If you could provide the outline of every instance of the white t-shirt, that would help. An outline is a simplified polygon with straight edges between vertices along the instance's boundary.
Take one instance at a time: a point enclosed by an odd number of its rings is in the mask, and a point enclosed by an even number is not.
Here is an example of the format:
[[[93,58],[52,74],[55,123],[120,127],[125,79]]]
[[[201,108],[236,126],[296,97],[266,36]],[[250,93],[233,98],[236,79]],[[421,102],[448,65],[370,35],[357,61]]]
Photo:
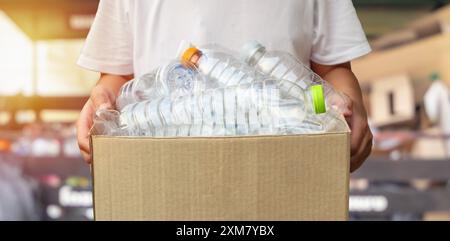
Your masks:
[[[180,42],[184,40],[197,45],[216,43],[238,51],[248,40],[256,40],[265,45],[268,49],[288,51],[306,64],[311,60],[319,64],[330,65],[347,62],[370,52],[371,50],[364,33],[351,0],[209,0],[101,0],[97,14],[78,62],[79,66],[99,72],[122,75],[133,74],[140,76],[176,56]]]

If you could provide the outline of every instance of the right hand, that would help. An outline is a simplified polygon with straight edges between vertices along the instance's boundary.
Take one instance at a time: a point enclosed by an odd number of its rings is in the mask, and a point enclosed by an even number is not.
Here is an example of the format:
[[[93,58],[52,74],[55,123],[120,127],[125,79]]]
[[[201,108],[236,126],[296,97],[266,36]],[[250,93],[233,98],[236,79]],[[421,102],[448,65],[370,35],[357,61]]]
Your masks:
[[[79,147],[85,161],[90,164],[92,159],[91,155],[89,139],[89,132],[93,124],[94,117],[97,110],[102,109],[114,109],[115,105],[115,95],[112,91],[105,87],[101,85],[97,85],[92,89],[91,95],[89,99],[85,104],[82,110],[81,110],[79,118],[76,125],[77,129],[77,138]]]

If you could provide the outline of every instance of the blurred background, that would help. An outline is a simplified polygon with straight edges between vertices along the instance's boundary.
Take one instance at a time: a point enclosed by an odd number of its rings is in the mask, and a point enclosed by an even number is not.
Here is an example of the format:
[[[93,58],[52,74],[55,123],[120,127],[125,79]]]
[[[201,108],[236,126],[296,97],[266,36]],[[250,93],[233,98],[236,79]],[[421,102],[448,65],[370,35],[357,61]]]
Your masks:
[[[369,55],[353,62],[354,71],[360,80],[364,95],[364,103],[369,111],[370,123],[375,139],[372,155],[363,167],[351,176],[350,191],[350,220],[450,220],[450,4],[450,0],[353,0],[354,4],[374,51]],[[79,69],[75,64],[96,11],[99,0],[0,0],[0,220],[93,220],[92,189],[89,166],[84,164],[77,146],[74,123],[92,87],[98,78],[98,74]]]

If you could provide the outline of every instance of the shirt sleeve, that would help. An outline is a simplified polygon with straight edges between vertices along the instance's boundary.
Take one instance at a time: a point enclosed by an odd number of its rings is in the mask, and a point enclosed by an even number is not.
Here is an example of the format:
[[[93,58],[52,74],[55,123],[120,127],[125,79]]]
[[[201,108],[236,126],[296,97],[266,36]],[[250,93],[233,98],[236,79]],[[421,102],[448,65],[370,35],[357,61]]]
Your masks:
[[[366,37],[351,0],[315,0],[314,33],[311,60],[317,63],[325,65],[333,65],[347,62],[367,54],[372,51]]]
[[[120,75],[127,75],[133,73],[133,46],[131,26],[129,23],[128,14],[127,1],[123,0],[101,0],[95,18],[88,35],[83,49],[77,63],[80,67],[99,72]]]

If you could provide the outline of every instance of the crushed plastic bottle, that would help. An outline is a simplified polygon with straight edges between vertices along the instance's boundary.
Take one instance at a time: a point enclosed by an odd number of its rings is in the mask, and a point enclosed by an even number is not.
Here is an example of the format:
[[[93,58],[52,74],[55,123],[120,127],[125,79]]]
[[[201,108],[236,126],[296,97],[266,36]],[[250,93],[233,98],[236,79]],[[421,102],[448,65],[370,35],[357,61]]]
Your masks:
[[[306,108],[307,103],[295,98],[282,98],[276,81],[267,80],[244,85],[206,90],[199,94],[184,95],[174,99],[167,96],[145,101],[139,102],[126,106],[120,114],[120,127],[130,135],[163,137],[172,136],[223,136],[246,135],[272,135],[308,133],[325,131],[326,126],[322,123],[306,120],[307,113]],[[323,101],[321,96],[316,96],[312,93],[310,101]]]
[[[226,52],[221,48],[213,45],[201,50],[195,47],[189,47],[181,54],[181,61],[185,66],[196,69],[211,82],[212,87],[226,87],[244,84],[248,84],[262,79],[266,79],[266,77],[262,75],[246,64],[242,62],[232,54]]]
[[[128,135],[129,133],[122,128],[120,126],[119,120],[120,116],[120,112],[116,110],[104,109],[98,109],[95,113],[93,124],[90,130],[90,134],[100,135],[115,136]]]
[[[200,48],[197,48],[190,44],[188,48],[183,52],[181,54],[181,60],[186,66],[194,68],[207,77],[209,81],[212,81],[218,84],[211,86],[228,87],[242,85],[259,81],[270,81],[274,77],[261,74],[258,70],[241,61],[237,58],[238,54],[231,51],[217,44],[204,45]],[[318,114],[326,112],[325,104],[321,103],[309,101],[309,94],[306,89],[296,89],[295,94],[293,87],[290,97],[294,96],[299,99],[304,103],[310,104],[315,103],[315,105],[307,105],[305,110],[311,115]],[[316,83],[315,96],[317,96],[322,89],[320,83]],[[284,89],[290,90],[292,85],[287,86],[288,83],[285,83]]]
[[[345,99],[328,84],[292,56],[283,52],[267,52],[261,44],[251,43],[244,48],[243,54],[247,63],[239,60],[235,53],[217,45],[205,45],[199,48],[184,46],[179,53],[179,58],[125,84],[121,89],[116,103],[118,110],[101,110],[97,111],[92,132],[97,134],[117,136],[146,136],[155,137],[272,135],[319,133],[347,129],[339,104],[345,105]]]
[[[155,79],[156,73],[152,72],[131,80],[125,83],[121,88],[118,96],[116,102],[116,106],[118,110],[122,110],[126,105],[148,99],[149,94],[147,92],[152,89],[155,84]]]
[[[334,90],[332,86],[289,53],[281,51],[267,51],[265,47],[256,41],[251,41],[244,45],[241,51],[241,56],[244,62],[255,68],[263,73],[268,75],[278,80],[281,91],[285,94],[292,97],[297,98],[310,89],[317,85],[321,85],[324,92],[324,97],[326,100],[326,106],[331,107],[338,111],[339,113],[343,113],[347,111],[349,101],[348,97],[341,93]],[[320,113],[326,112],[326,109],[322,109]]]
[[[199,72],[192,68],[187,68],[178,61],[173,61],[158,68],[153,71],[138,78],[131,80],[123,85],[119,93],[116,103],[118,110],[122,110],[127,105],[141,101],[170,95],[175,96],[183,95],[203,90],[205,87],[205,81],[202,76],[197,73]]]

